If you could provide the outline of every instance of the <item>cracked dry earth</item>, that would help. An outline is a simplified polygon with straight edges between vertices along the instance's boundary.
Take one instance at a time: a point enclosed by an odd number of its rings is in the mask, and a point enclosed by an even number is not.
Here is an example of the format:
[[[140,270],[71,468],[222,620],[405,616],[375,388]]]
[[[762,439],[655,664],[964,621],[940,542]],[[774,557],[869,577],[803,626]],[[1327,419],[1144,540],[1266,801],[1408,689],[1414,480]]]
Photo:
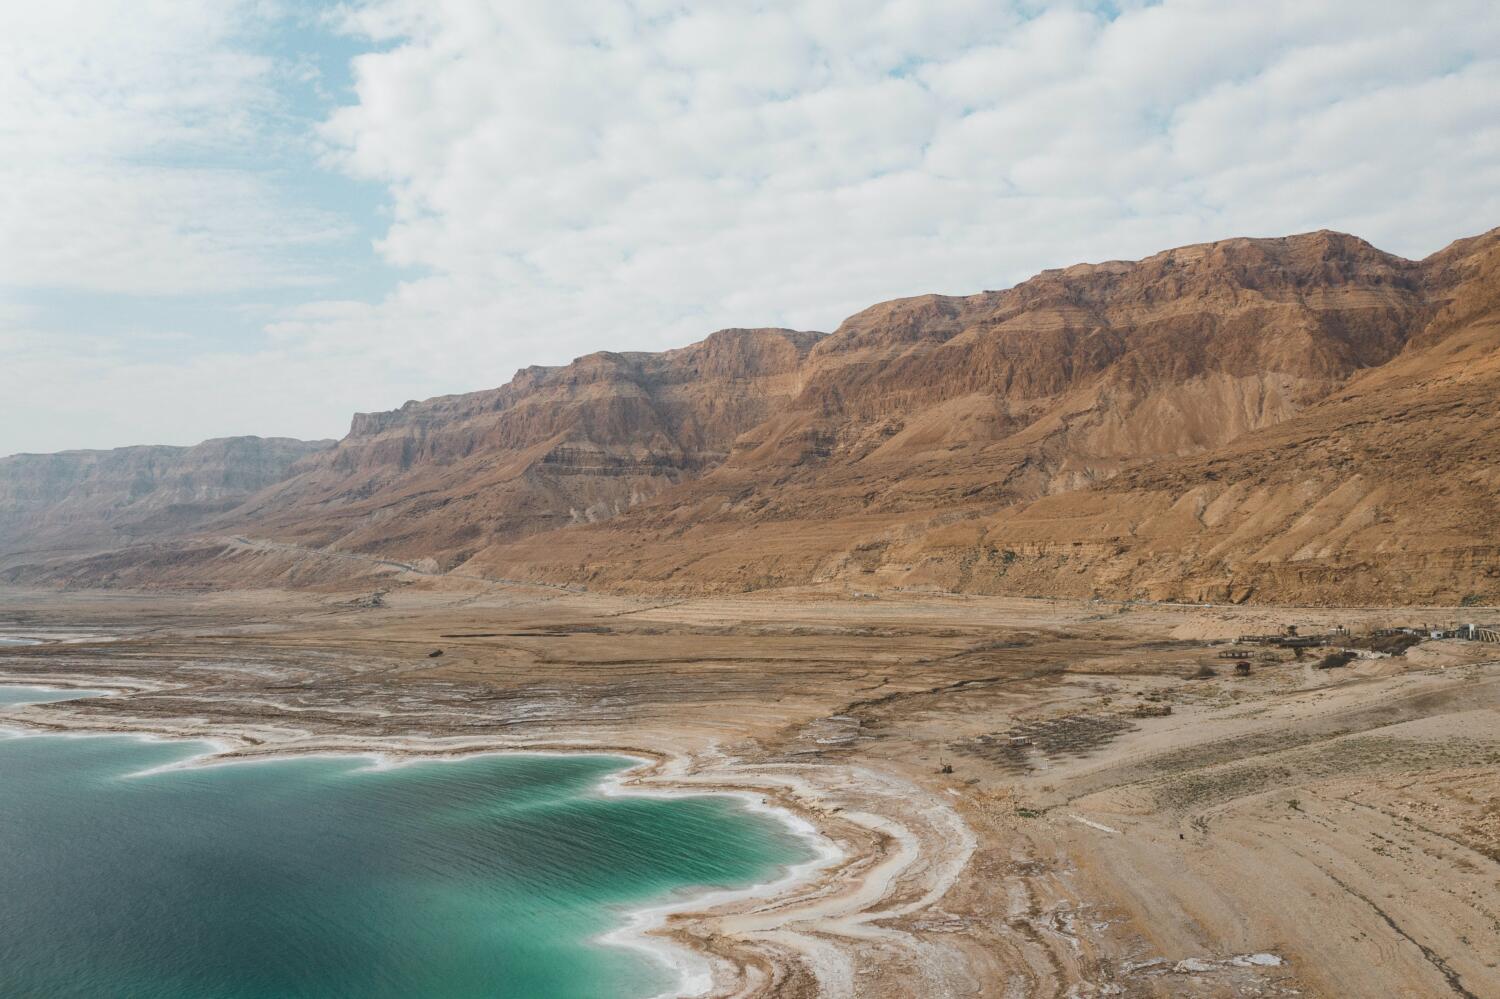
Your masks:
[[[510,746],[629,748],[658,759],[641,784],[752,789],[802,813],[844,850],[843,858],[795,889],[672,919],[667,932],[714,957],[721,994],[795,996],[1500,996],[1500,649],[1456,642],[1428,642],[1406,656],[1320,671],[1299,660],[1256,661],[1250,675],[1188,679],[1202,665],[1224,666],[1210,642],[1284,623],[1365,627],[1420,612],[1173,607],[945,596],[856,599],[814,589],[729,599],[653,600],[441,580],[414,580],[377,602],[352,594],[161,594],[0,592],[0,633],[49,638],[41,645],[0,649],[0,679],[117,688],[122,696],[11,710],[0,724],[215,735],[233,755],[343,747],[446,752]]]

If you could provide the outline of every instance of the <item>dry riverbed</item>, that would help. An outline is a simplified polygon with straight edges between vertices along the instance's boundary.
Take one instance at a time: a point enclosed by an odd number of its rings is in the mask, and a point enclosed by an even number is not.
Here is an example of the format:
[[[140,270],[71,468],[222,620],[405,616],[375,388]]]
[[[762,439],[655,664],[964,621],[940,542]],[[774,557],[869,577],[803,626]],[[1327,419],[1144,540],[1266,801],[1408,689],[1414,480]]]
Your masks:
[[[120,695],[0,712],[0,725],[166,733],[218,738],[229,755],[363,748],[398,753],[450,753],[513,747],[626,749],[653,761],[625,779],[638,788],[730,788],[754,793],[809,820],[836,849],[817,872],[759,897],[718,900],[706,911],[670,915],[662,930],[711,960],[720,994],[798,996],[1500,996],[1500,647],[1446,641],[1328,671],[1284,655],[1239,677],[1211,643],[1292,622],[1310,630],[1446,619],[1452,612],[1213,608],[913,595],[868,598],[815,590],[681,601],[639,599],[432,577],[383,594],[228,593],[207,595],[0,591],[0,634],[44,638],[37,646],[0,646],[0,680],[113,689]]]

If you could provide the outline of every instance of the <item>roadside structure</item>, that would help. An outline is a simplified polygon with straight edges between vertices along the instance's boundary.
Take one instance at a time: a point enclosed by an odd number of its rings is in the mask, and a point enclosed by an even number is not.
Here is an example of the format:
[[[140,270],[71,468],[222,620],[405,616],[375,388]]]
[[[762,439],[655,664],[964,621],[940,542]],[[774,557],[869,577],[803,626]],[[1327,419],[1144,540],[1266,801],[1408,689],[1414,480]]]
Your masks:
[[[1470,623],[1461,626],[1457,629],[1456,636],[1474,641],[1493,643],[1500,643],[1500,625],[1494,625],[1482,626]]]

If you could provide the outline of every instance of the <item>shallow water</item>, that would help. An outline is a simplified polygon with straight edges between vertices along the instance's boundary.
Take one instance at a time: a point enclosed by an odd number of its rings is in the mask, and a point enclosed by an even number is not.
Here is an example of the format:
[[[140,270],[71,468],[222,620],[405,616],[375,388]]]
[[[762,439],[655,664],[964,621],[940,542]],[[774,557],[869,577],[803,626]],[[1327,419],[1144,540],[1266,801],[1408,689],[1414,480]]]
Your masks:
[[[779,824],[725,796],[670,798],[602,797],[592,792],[602,778],[629,763],[615,757],[502,755],[371,770],[368,758],[320,757],[146,772],[202,753],[204,745],[107,736],[82,738],[44,735],[0,739],[0,994],[48,996],[231,997],[621,997],[654,995],[677,982],[674,970],[641,952],[597,943],[599,935],[622,924],[624,912],[689,888],[765,882],[810,855],[807,845]],[[0,688],[0,703],[66,696]]]
[[[0,684],[0,708],[35,703],[45,703],[64,700],[68,700],[97,695],[99,691],[57,689]]]

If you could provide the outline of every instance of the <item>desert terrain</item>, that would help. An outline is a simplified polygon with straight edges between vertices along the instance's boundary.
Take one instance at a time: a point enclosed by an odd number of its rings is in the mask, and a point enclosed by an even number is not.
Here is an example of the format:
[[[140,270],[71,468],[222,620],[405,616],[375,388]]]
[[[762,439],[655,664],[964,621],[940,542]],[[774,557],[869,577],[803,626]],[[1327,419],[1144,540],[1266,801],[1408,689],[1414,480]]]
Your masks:
[[[588,0],[193,0],[0,3],[0,952],[0,999],[1500,999],[1500,0],[1245,2],[1230,0]]]
[[[1044,272],[1008,290],[897,299],[855,313],[830,333],[744,327],[661,353],[599,351],[558,367],[526,367],[504,386],[357,415],[339,442],[227,438],[188,448],[133,448],[0,458],[0,632],[44,640],[0,649],[0,680],[108,690],[116,695],[9,710],[0,725],[210,737],[227,757],[342,750],[424,755],[511,749],[620,749],[645,761],[623,780],[636,788],[746,791],[807,821],[822,841],[826,863],[752,897],[701,900],[657,927],[707,962],[719,996],[1500,996],[1500,644],[1431,636],[1462,623],[1500,624],[1500,229],[1410,261],[1338,232],[1219,241]],[[1288,637],[1292,628],[1327,645],[1233,644],[1241,636]]]
[[[9,709],[0,726],[212,736],[229,756],[345,749],[431,754],[502,748],[623,749],[653,761],[627,778],[638,787],[744,789],[802,816],[839,849],[838,858],[793,886],[671,917],[659,931],[712,958],[720,996],[1500,996],[1500,645],[1444,639],[1333,669],[1316,669],[1321,654],[1247,648],[1248,675],[1221,655],[1235,637],[1297,625],[1303,633],[1500,617],[1493,609],[1247,607],[916,593],[866,594],[839,586],[803,587],[732,596],[646,597],[392,570],[380,591],[232,590],[198,593],[0,590],[0,633],[44,638],[42,644],[0,648],[0,680],[112,690],[117,696]]]
[[[526,367],[501,387],[407,403],[394,411],[355,414],[342,441],[296,442],[237,438],[188,449],[136,448],[0,458],[0,584],[163,589],[348,585],[350,564],[299,558],[302,549],[486,579],[514,578],[643,594],[722,594],[832,583],[870,592],[925,588],[975,594],[1271,604],[1463,605],[1500,602],[1500,461],[1500,229],[1409,261],[1352,236],[1328,231],[1181,246],[1145,258],[1050,269],[1007,290],[901,299],[870,306],[827,333],[762,328],[717,330],[696,344],[657,353],[598,351],[557,367]]]

